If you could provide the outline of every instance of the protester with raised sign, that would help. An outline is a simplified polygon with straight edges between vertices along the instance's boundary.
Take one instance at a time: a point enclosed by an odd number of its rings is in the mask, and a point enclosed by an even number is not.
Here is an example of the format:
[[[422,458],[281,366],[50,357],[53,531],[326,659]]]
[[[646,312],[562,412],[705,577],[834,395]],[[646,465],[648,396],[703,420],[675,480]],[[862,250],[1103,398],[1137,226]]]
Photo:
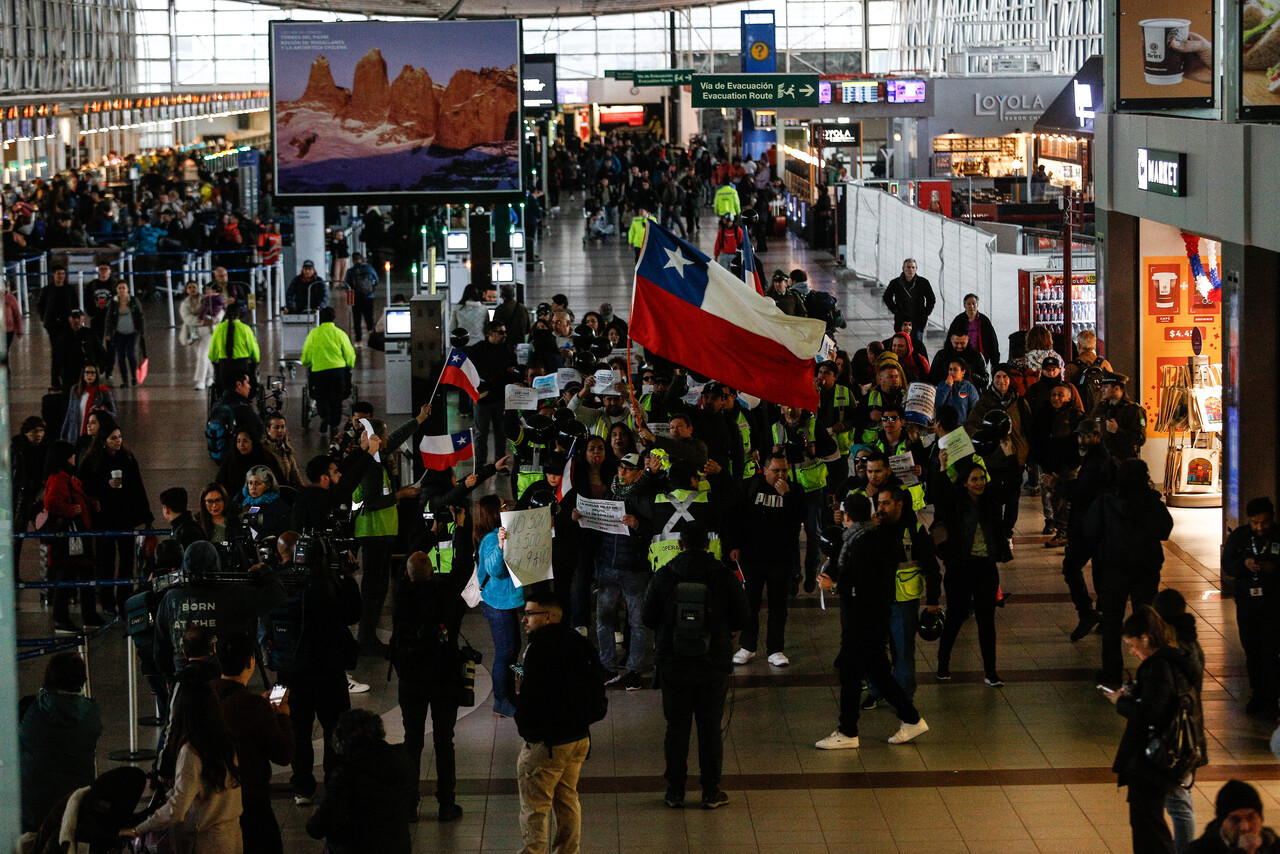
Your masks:
[[[521,644],[519,613],[524,604],[524,594],[504,562],[503,547],[505,532],[500,530],[502,501],[495,495],[485,495],[477,504],[474,511],[472,536],[477,550],[477,571],[482,597],[481,610],[489,624],[494,643],[494,658],[492,670],[494,702],[493,711],[495,716],[512,717],[515,713],[514,697],[515,681],[511,666],[517,660]]]

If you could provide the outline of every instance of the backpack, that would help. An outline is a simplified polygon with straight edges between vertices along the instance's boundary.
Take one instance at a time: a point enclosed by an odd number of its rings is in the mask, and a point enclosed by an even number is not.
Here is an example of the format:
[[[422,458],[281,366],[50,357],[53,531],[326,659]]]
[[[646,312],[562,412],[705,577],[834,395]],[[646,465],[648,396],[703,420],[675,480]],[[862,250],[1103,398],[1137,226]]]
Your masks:
[[[1196,699],[1195,689],[1180,674],[1175,676],[1175,683],[1179,690],[1176,708],[1170,721],[1161,732],[1154,726],[1149,728],[1149,741],[1144,751],[1145,758],[1167,780],[1181,782],[1191,771],[1207,762],[1201,747],[1199,733],[1202,726]]]
[[[229,452],[233,444],[235,420],[233,411],[229,405],[220,400],[213,405],[208,418],[205,431],[207,450],[212,461],[220,464]]]
[[[700,581],[679,581],[676,585],[673,606],[673,648],[676,654],[685,658],[700,658],[709,654],[711,637],[710,624],[710,592],[708,584]]]
[[[376,274],[373,274],[367,264],[361,264],[353,267],[349,274],[353,288],[358,293],[364,296],[372,295],[376,286]]]
[[[267,663],[273,670],[293,671],[301,669],[306,664],[301,655],[301,640],[305,626],[305,603],[307,592],[307,584],[287,586],[285,601],[270,612],[266,620],[268,630],[264,646]]]
[[[587,639],[573,632],[575,654],[583,659],[581,663],[567,663],[565,670],[567,681],[564,707],[566,716],[584,728],[603,719],[608,712],[608,701],[605,690],[603,666],[595,649]]]
[[[830,294],[821,291],[811,290],[804,300],[806,312],[809,318],[822,320],[827,324],[828,329],[843,328],[847,325],[844,318],[838,307],[835,297]]]

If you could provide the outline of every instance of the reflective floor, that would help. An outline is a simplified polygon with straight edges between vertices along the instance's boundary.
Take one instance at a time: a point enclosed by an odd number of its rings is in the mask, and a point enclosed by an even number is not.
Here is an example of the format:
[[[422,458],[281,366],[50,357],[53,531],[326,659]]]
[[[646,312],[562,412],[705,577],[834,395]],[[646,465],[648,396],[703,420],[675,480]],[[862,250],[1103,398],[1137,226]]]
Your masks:
[[[759,660],[737,669],[726,736],[724,788],[732,800],[722,811],[670,810],[662,805],[662,710],[658,691],[613,692],[609,716],[593,729],[593,749],[582,778],[585,852],[831,851],[836,852],[1085,852],[1130,850],[1126,806],[1109,769],[1123,721],[1094,688],[1101,639],[1067,640],[1076,618],[1060,575],[1061,551],[1044,549],[1038,499],[1024,497],[1012,562],[1000,571],[1011,602],[997,612],[998,668],[1007,685],[999,690],[984,686],[974,625],[966,625],[952,659],[952,683],[933,680],[934,644],[919,643],[917,704],[932,730],[907,746],[885,744],[898,723],[887,708],[864,713],[861,750],[823,752],[812,744],[835,729],[837,687],[832,664],[839,633],[835,603],[823,611],[815,594],[792,599],[786,651],[793,665],[781,670]],[[1247,692],[1232,603],[1217,599],[1217,510],[1174,510],[1176,524],[1162,579],[1183,592],[1197,615],[1208,662],[1204,698],[1211,756],[1195,787],[1198,828],[1212,819],[1212,799],[1221,780],[1239,776],[1260,784],[1267,813],[1280,814],[1280,769],[1267,747],[1271,728],[1242,715]],[[205,453],[203,393],[191,389],[195,353],[179,345],[162,305],[151,307],[151,374],[145,386],[117,393],[125,439],[142,463],[156,516],[159,491],[175,484],[196,492],[215,472]],[[511,720],[493,718],[487,696],[460,718],[456,733],[463,819],[445,826],[435,822],[430,738],[423,758],[423,821],[414,827],[415,851],[518,851],[520,844],[513,768],[521,743]],[[624,244],[581,246],[581,220],[566,200],[564,211],[551,219],[529,287],[529,305],[563,292],[578,312],[610,300],[622,315],[628,303],[632,250]],[[838,286],[833,261],[786,239],[775,239],[762,257],[762,269],[805,267],[817,286],[838,293],[850,324],[840,342],[851,350],[889,330],[879,298],[861,285]],[[99,769],[112,768],[107,752],[129,745],[125,643],[118,627],[90,642],[92,692],[102,705],[107,727],[99,750]],[[47,344],[41,331],[17,341],[12,357],[11,423],[38,411],[46,380]],[[352,703],[384,714],[392,741],[399,739],[399,716],[385,664],[364,658],[355,675],[373,688]],[[280,774],[275,805],[290,852],[315,852],[320,846],[302,830],[309,811],[294,806]],[[20,593],[19,636],[48,637],[52,621],[31,590]],[[362,350],[356,373],[361,396],[382,406],[382,355]],[[464,621],[464,634],[491,659],[492,645],[484,618],[473,612]],[[37,688],[44,663],[39,658],[19,665],[23,694]],[[290,432],[302,460],[320,449],[291,416]],[[279,352],[279,327],[258,324],[264,352]],[[709,252],[715,223],[707,217],[697,242]],[[28,580],[37,572],[28,543],[21,571]],[[156,731],[143,727],[139,743],[150,744]],[[150,698],[142,688],[139,714],[147,714]]]

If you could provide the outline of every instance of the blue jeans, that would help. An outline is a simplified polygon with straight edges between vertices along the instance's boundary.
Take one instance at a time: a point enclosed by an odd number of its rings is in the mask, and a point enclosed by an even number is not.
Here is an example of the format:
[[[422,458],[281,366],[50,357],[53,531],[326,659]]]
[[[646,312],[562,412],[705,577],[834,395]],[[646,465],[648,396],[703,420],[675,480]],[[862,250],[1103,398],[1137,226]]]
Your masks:
[[[904,602],[896,602],[891,606],[890,617],[889,637],[894,657],[892,672],[895,679],[909,697],[913,697],[917,686],[915,667],[915,643],[919,612],[920,600],[915,599]],[[873,688],[868,688],[868,696],[877,697],[881,695]]]
[[[626,571],[596,565],[597,597],[597,635],[602,666],[607,671],[614,672],[617,668],[614,633],[618,628],[616,609],[620,597],[625,600],[630,633],[630,647],[625,670],[643,673],[649,666],[649,651],[651,644],[652,632],[644,626],[642,619],[643,600],[652,574],[647,569],[639,571]]]
[[[482,601],[482,611],[489,624],[495,648],[493,666],[491,670],[494,699],[494,712],[509,717],[514,716],[515,675],[511,668],[518,658],[521,642],[519,609],[495,609]]]
[[[1191,790],[1179,785],[1165,798],[1164,806],[1172,821],[1175,854],[1184,854],[1196,835],[1196,824],[1194,810],[1194,798]]]

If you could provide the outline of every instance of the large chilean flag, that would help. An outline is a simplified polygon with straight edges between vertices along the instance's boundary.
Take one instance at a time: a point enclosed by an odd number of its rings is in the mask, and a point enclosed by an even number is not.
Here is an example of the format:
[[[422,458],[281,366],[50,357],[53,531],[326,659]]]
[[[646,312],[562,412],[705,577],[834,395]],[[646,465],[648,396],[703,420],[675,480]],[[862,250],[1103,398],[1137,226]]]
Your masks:
[[[791,317],[779,310],[771,299],[763,297],[691,245],[655,223],[650,223],[636,271],[629,336],[649,350],[688,368],[770,402],[816,410],[820,399],[814,386],[815,355],[822,345],[826,325],[821,321]]]

